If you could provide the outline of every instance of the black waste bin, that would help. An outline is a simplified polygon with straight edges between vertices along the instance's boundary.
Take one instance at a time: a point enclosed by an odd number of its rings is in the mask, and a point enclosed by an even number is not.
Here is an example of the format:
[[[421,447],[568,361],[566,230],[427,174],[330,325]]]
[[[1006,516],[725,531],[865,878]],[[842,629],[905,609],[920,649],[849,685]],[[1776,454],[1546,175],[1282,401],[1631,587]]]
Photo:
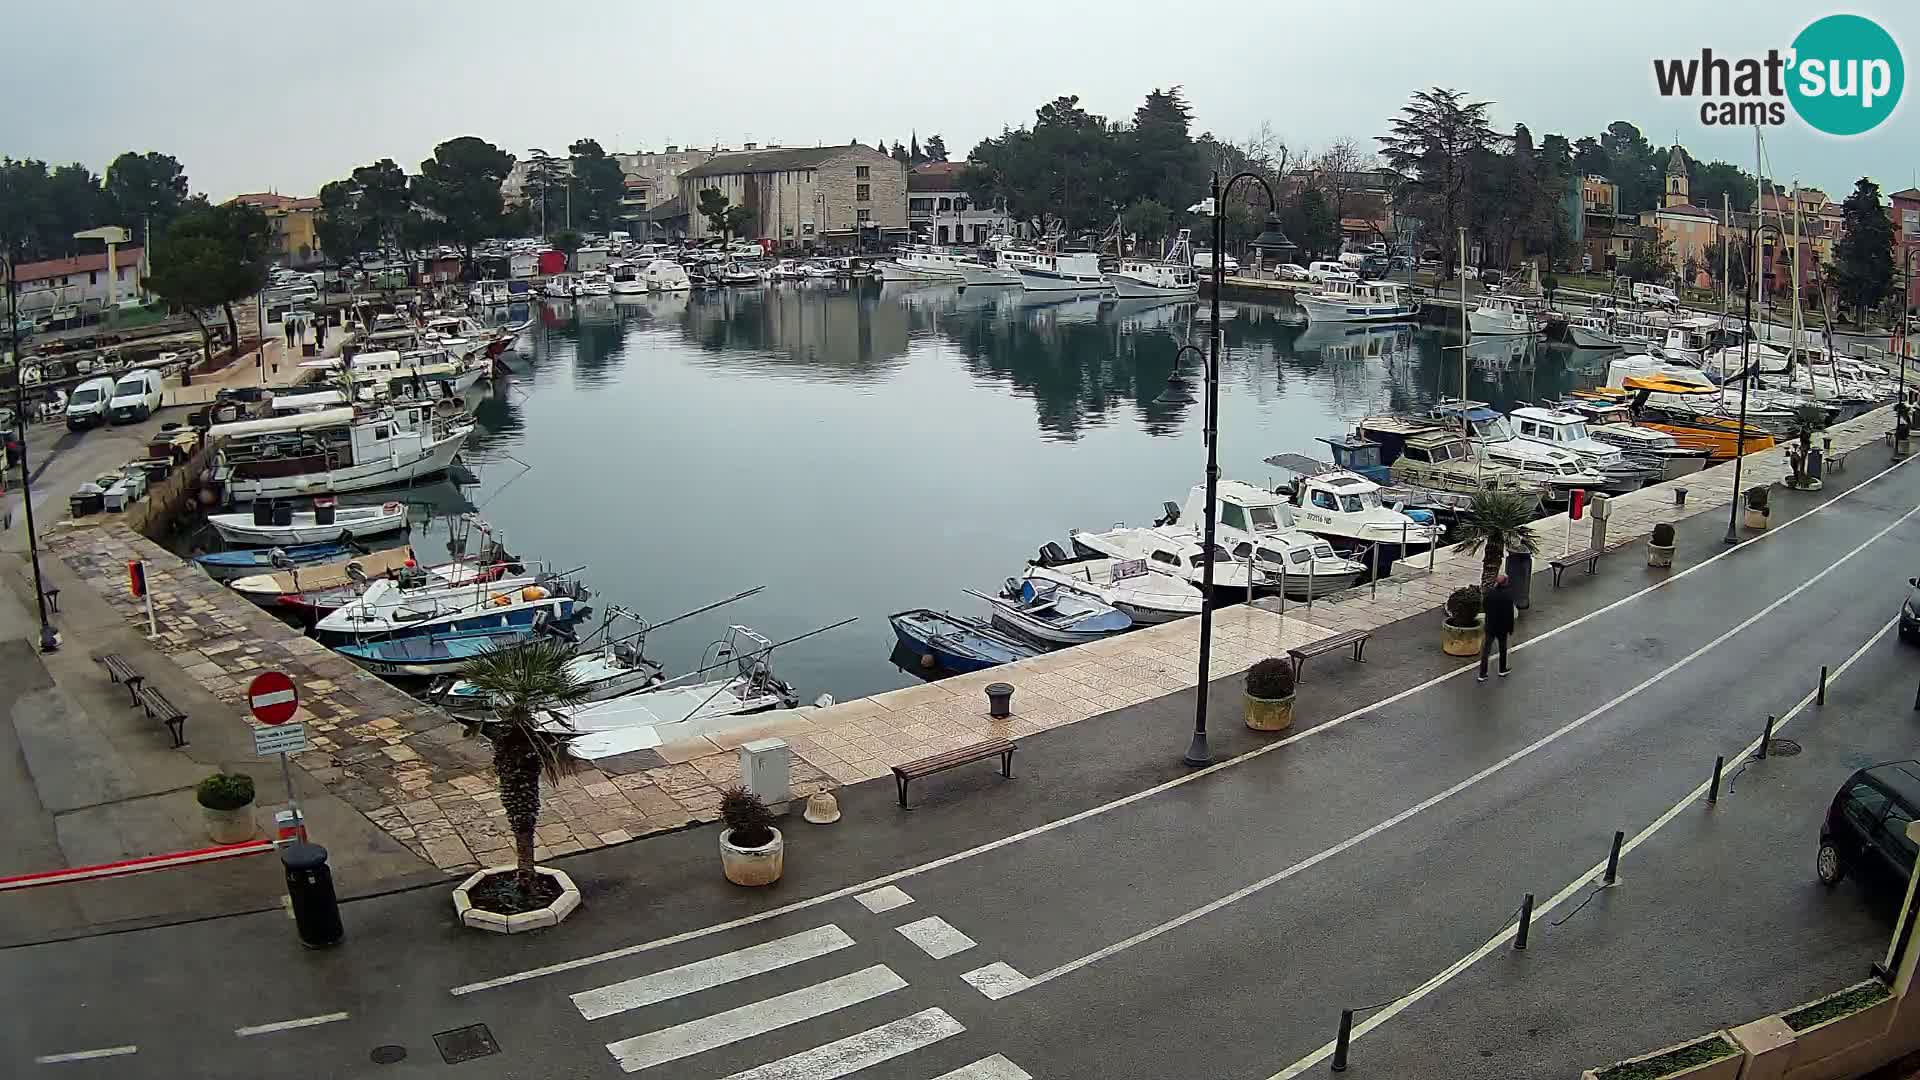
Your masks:
[[[1530,591],[1533,557],[1527,552],[1514,551],[1507,554],[1505,560],[1504,571],[1507,575],[1516,610],[1527,610],[1530,606]]]
[[[344,937],[337,901],[324,848],[310,843],[295,842],[284,847],[281,853],[291,905],[300,939],[309,948],[320,948],[336,944]]]

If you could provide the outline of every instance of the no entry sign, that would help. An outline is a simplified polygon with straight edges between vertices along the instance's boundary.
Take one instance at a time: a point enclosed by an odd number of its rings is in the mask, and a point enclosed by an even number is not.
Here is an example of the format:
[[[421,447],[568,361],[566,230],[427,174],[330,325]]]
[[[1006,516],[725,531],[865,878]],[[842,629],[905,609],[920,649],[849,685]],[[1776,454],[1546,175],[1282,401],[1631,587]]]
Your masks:
[[[270,671],[260,674],[250,682],[248,694],[252,715],[263,724],[278,725],[290,720],[298,708],[297,692],[291,679],[283,673]]]

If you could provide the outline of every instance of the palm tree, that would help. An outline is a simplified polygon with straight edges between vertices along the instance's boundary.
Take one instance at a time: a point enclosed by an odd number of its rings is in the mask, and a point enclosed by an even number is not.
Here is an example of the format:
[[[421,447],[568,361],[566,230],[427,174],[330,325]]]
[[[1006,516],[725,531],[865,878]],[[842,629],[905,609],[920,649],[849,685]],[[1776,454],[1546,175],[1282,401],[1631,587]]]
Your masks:
[[[535,883],[535,834],[540,808],[541,775],[556,783],[572,770],[574,760],[566,751],[573,732],[558,717],[541,724],[539,713],[583,702],[589,692],[567,666],[571,649],[559,641],[541,640],[519,647],[488,652],[470,665],[463,676],[491,702],[494,718],[469,722],[469,734],[483,735],[493,746],[493,767],[507,821],[515,840],[518,888],[529,896]]]
[[[1511,492],[1482,488],[1472,498],[1468,514],[1459,526],[1462,549],[1468,553],[1484,551],[1482,588],[1491,588],[1500,574],[1503,556],[1509,551],[1539,552],[1539,540],[1528,526],[1533,508],[1527,497]]]

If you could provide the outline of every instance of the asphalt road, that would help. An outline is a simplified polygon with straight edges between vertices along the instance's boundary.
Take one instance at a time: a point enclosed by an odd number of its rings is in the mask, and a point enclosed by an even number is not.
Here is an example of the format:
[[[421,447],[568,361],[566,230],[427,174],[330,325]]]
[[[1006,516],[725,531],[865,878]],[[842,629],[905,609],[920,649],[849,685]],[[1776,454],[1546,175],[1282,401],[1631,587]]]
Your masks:
[[[711,828],[659,838],[564,864],[583,878],[587,907],[560,930],[514,939],[481,938],[451,927],[438,889],[352,904],[346,946],[308,954],[283,916],[251,916],[6,951],[0,970],[0,1061],[25,1076],[428,1076],[447,1068],[431,1036],[484,1022],[499,1052],[458,1066],[464,1075],[509,1077],[637,1075],[692,1080],[1070,1077],[1264,1077],[1319,1070],[1340,1009],[1367,1007],[1351,1075],[1556,1077],[1801,1001],[1858,978],[1883,949],[1893,914],[1851,881],[1830,892],[1812,883],[1812,845],[1824,803],[1853,766],[1912,753],[1911,685],[1920,667],[1888,630],[1920,537],[1920,469],[1904,467],[1839,497],[1776,494],[1777,513],[1824,507],[1722,555],[1723,518],[1682,523],[1680,571],[1656,579],[1633,548],[1609,556],[1602,576],[1536,595],[1509,678],[1482,683],[1437,659],[1426,619],[1382,630],[1365,667],[1317,660],[1303,683],[1301,731],[1201,774],[1177,770],[1177,699],[1032,739],[1014,785],[966,772],[929,783],[926,809],[898,815],[885,781],[846,793],[847,823],[818,833],[793,820],[789,879],[769,895],[719,885]],[[1717,755],[1740,755],[1771,712],[1805,752],[1744,765],[1715,807],[1696,797]],[[1515,955],[1498,937],[1526,891],[1545,904],[1527,952]],[[1614,889],[1590,885],[1616,829],[1635,839]],[[1838,671],[1826,706],[1805,706],[1822,663]],[[382,1045],[405,1047],[403,1062],[373,1064]],[[1230,752],[1253,745],[1215,719]],[[114,1055],[38,1064],[36,1058],[99,1051]]]

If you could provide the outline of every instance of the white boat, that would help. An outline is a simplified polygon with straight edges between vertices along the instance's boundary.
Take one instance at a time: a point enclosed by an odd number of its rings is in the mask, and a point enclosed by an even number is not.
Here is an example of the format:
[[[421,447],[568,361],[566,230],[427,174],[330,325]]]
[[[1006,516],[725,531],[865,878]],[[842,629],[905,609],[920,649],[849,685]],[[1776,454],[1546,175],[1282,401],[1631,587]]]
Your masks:
[[[648,263],[643,273],[649,293],[690,291],[691,283],[685,270],[679,263],[663,258],[657,258]]]
[[[564,623],[583,613],[585,589],[567,578],[540,577],[508,577],[454,587],[406,590],[390,579],[375,579],[358,598],[321,618],[314,626],[314,637],[328,643],[518,627],[525,628],[548,622]]]
[[[558,299],[569,299],[575,296],[576,279],[574,275],[563,273],[549,278],[543,285],[542,292],[546,297]]]
[[[1509,419],[1519,439],[1572,452],[1584,468],[1606,478],[1600,490],[1620,495],[1639,489],[1653,477],[1657,471],[1627,460],[1619,446],[1593,438],[1588,432],[1584,418],[1576,414],[1554,409],[1527,406],[1510,410]]]
[[[469,292],[469,303],[477,307],[507,306],[514,302],[508,282],[500,280],[485,280],[475,284]]]
[[[969,287],[988,287],[1017,286],[1021,284],[1020,267],[1031,262],[1037,253],[1027,249],[1006,247],[994,250],[992,262],[969,261],[961,263],[958,267],[965,285]]]
[[[719,656],[731,658],[731,671],[720,678],[692,682],[698,671],[643,690],[584,705],[554,710],[551,730],[569,732],[569,752],[576,757],[592,760],[717,733],[740,724],[742,716],[792,707],[797,702],[791,687],[774,675],[770,665],[772,642],[743,626],[733,626],[721,644]]]
[[[1181,298],[1197,296],[1197,280],[1191,265],[1141,260],[1123,260],[1119,270],[1106,275],[1106,280],[1120,299],[1169,298]]]
[[[1532,302],[1524,298],[1502,294],[1490,294],[1483,297],[1479,305],[1469,315],[1470,330],[1475,337],[1509,335],[1528,335],[1542,333],[1545,323],[1535,311]]]
[[[363,538],[399,531],[408,526],[405,505],[396,501],[369,507],[319,508],[312,512],[292,513],[289,508],[277,508],[265,500],[255,504],[253,512],[209,515],[207,519],[228,544],[238,546],[285,546],[335,541],[342,537]]]
[[[612,292],[612,281],[606,273],[599,271],[584,271],[578,275],[574,282],[572,295],[577,298],[582,297],[609,296]]]
[[[1627,458],[1653,469],[1658,480],[1672,480],[1705,468],[1712,453],[1709,448],[1684,448],[1672,433],[1634,424],[1631,412],[1624,404],[1594,400],[1573,400],[1562,403],[1561,408],[1582,417],[1587,422],[1587,431],[1595,439],[1618,447]]]
[[[1209,558],[1193,530],[1170,526],[1150,528],[1117,527],[1103,531],[1073,530],[1069,537],[1076,553],[1087,558],[1101,557],[1125,560],[1143,560],[1150,572],[1178,578],[1199,587],[1205,580]],[[1213,588],[1228,595],[1244,595],[1269,583],[1263,570],[1233,560],[1216,535],[1216,543],[1211,553]]]
[[[430,405],[401,403],[391,407],[349,407],[217,425],[208,432],[216,444],[215,476],[224,482],[229,498],[249,499],[357,491],[428,477],[445,471],[475,426],[468,417],[439,417]]]
[[[582,704],[604,701],[657,686],[665,680],[658,664],[644,657],[638,645],[632,642],[616,642],[570,657],[565,666],[567,671],[583,690]],[[457,680],[435,695],[442,704],[450,708],[485,708],[487,704],[480,690],[467,680]]]
[[[1318,598],[1352,586],[1366,572],[1365,564],[1339,556],[1328,542],[1298,527],[1294,510],[1281,496],[1243,482],[1223,480],[1216,484],[1216,540],[1238,564],[1251,566],[1265,576],[1267,588],[1280,590],[1293,599]],[[1190,491],[1185,506],[1177,511],[1168,503],[1166,521],[1181,521],[1185,532],[1197,536],[1204,529],[1205,484],[1196,484]]]
[[[1091,252],[1061,253],[1039,252],[1034,255],[1032,261],[1020,267],[1022,289],[1034,292],[1070,292],[1081,293],[1107,290],[1111,288],[1100,267],[1098,254]]]
[[[1620,347],[1621,341],[1614,334],[1612,319],[1605,315],[1597,313],[1583,313],[1569,316],[1567,323],[1567,331],[1569,342],[1577,348],[1588,349],[1607,349]]]
[[[1383,544],[1392,554],[1382,556],[1381,566],[1391,566],[1391,558],[1398,558],[1438,543],[1442,531],[1424,511],[1418,518],[1384,504],[1380,485],[1353,471],[1295,454],[1278,454],[1265,459],[1266,463],[1295,472],[1290,488],[1285,490],[1296,526],[1356,553]],[[1248,512],[1257,532],[1263,515],[1251,507]]]
[[[609,264],[609,281],[611,293],[615,295],[644,295],[650,290],[642,269],[626,261]]]
[[[1073,559],[1051,542],[1041,549],[1041,559],[1028,567],[1028,580],[1061,585],[1105,603],[1128,615],[1137,624],[1159,624],[1201,613],[1204,597],[1198,588],[1181,578],[1147,572],[1137,564],[1107,558]]]
[[[1312,293],[1296,294],[1296,299],[1304,309],[1310,323],[1352,323],[1409,321],[1416,317],[1416,312],[1407,300],[1405,284],[1381,281],[1365,282],[1328,277]]]
[[[1507,418],[1481,402],[1448,400],[1433,409],[1430,415],[1445,426],[1463,433],[1484,461],[1516,470],[1525,478],[1545,486],[1547,502],[1558,504],[1567,502],[1573,489],[1606,490],[1607,479],[1586,465],[1572,452],[1549,444],[1517,438]]]
[[[961,267],[970,261],[967,257],[945,248],[916,246],[899,250],[892,259],[881,261],[877,265],[882,281],[964,281]]]
[[[993,626],[1044,643],[1063,646],[1088,643],[1129,629],[1133,624],[1131,617],[1113,606],[1084,593],[1050,582],[1030,578],[1024,581],[1008,578],[1004,595],[996,597],[975,593],[991,605]]]

